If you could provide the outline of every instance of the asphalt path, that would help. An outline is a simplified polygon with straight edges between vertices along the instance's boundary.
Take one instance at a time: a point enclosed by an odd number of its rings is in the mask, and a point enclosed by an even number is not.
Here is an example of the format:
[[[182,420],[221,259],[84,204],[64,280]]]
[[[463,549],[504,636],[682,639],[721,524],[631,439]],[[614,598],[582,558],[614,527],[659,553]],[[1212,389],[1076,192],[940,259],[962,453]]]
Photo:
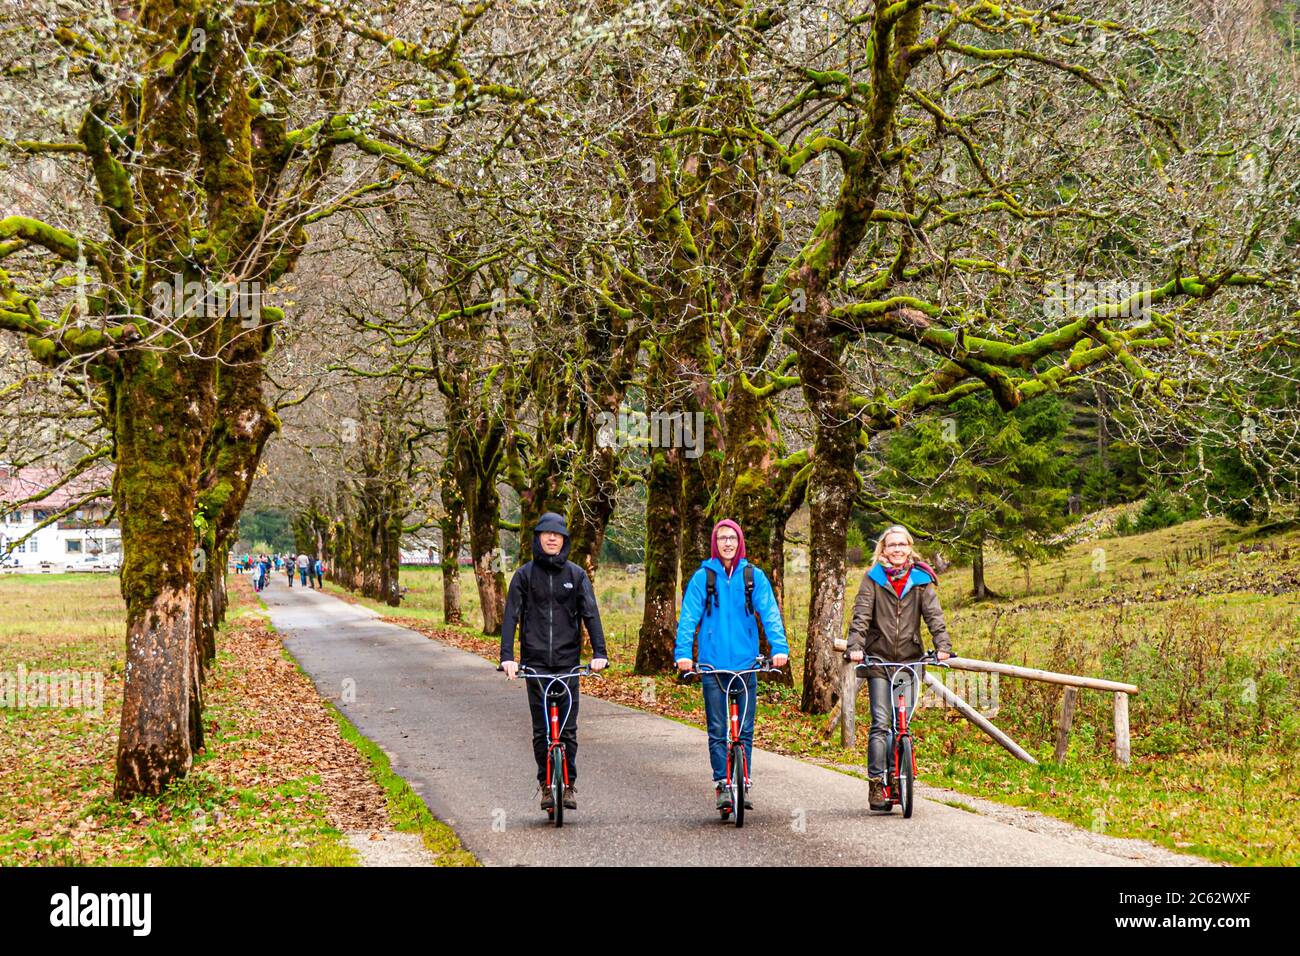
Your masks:
[[[754,804],[741,829],[721,822],[714,808],[705,734],[699,729],[588,696],[580,701],[577,810],[567,811],[561,830],[549,825],[538,806],[524,681],[508,681],[489,661],[380,620],[373,610],[277,580],[262,595],[281,640],[326,697],[342,710],[359,731],[387,751],[394,769],[486,865],[810,865],[1093,866],[1136,865],[1136,860],[920,798],[911,819],[867,812],[867,782],[843,773],[755,748],[753,760]]]

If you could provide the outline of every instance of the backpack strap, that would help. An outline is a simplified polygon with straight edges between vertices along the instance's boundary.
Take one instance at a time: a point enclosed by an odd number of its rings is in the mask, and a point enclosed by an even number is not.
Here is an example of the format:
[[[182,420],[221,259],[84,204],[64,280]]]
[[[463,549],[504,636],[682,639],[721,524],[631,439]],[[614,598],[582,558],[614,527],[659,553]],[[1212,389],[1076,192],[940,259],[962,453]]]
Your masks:
[[[706,567],[706,593],[704,605],[704,612],[697,624],[695,635],[697,637],[702,626],[703,620],[710,612],[710,604],[715,607],[719,606],[719,601],[716,583],[716,572],[711,568]],[[753,594],[755,585],[754,570],[753,565],[747,562],[743,569],[746,609],[747,614],[754,617],[762,635],[763,625],[753,605]]]
[[[698,638],[704,619],[710,612],[710,602],[714,607],[719,605],[716,582],[716,572],[711,568],[705,566],[706,580],[706,592],[703,612],[698,622],[692,639]]]
[[[747,613],[754,618],[761,639],[766,641],[766,635],[763,623],[753,604],[754,578],[754,566],[747,562],[743,570]]]

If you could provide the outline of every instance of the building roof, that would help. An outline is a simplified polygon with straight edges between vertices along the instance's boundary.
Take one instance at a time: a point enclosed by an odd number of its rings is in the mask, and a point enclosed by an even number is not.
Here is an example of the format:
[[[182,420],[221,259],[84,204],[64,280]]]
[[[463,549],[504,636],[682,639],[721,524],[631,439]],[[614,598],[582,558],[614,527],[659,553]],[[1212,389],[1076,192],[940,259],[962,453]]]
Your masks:
[[[7,505],[30,498],[57,483],[66,473],[55,467],[35,466],[16,468],[0,464],[0,505]],[[97,466],[71,480],[55,490],[28,505],[56,510],[70,506],[97,488],[106,488],[111,486],[113,470],[111,466]]]

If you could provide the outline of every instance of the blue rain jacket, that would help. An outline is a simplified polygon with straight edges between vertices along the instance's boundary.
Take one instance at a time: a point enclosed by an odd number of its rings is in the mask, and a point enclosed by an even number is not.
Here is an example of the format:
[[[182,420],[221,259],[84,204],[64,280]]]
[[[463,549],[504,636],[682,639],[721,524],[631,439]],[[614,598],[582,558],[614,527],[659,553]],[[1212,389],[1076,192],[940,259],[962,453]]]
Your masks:
[[[758,629],[754,617],[746,611],[743,569],[748,562],[745,558],[738,559],[731,575],[727,574],[720,559],[710,558],[703,562],[688,584],[679,617],[674,652],[674,661],[691,658],[693,633],[703,614],[706,591],[706,567],[715,570],[718,603],[703,620],[699,635],[698,662],[720,669],[741,670],[751,667],[759,652]],[[789,653],[784,627],[772,587],[764,572],[755,565],[752,601],[755,612],[760,618],[773,655]]]

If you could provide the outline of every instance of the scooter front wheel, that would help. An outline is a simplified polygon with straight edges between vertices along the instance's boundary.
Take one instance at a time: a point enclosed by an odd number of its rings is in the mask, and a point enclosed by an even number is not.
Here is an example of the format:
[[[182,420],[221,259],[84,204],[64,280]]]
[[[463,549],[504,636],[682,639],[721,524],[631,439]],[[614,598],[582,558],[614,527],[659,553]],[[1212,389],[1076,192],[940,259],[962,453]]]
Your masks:
[[[743,750],[737,745],[732,762],[733,769],[731,786],[733,799],[733,811],[735,815],[735,824],[737,828],[743,827],[745,810],[744,803],[746,795],[745,788]]]
[[[562,749],[557,749],[552,755],[552,769],[551,790],[554,807],[552,818],[556,828],[562,827],[564,810],[563,800],[564,794],[564,754]]]
[[[912,742],[910,738],[906,737],[900,742],[899,755],[899,802],[902,807],[904,818],[910,818],[913,810],[914,791],[913,782],[913,763]]]

